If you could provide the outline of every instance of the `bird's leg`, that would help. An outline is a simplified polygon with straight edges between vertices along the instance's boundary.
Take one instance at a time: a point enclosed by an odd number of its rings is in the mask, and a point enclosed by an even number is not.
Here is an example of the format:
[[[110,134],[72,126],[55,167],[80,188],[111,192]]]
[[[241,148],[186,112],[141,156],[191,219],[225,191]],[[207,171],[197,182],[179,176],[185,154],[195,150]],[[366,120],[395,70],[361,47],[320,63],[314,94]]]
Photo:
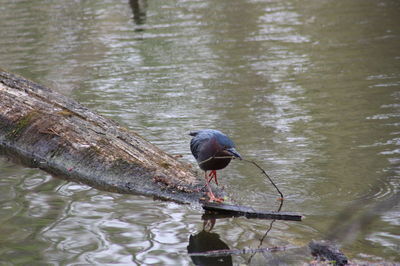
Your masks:
[[[214,218],[208,218],[210,219],[205,219],[203,223],[203,230],[207,232],[211,232],[211,231],[213,228],[216,222],[216,219]]]
[[[218,186],[219,185],[218,182],[217,178],[217,174],[216,170],[211,170],[210,174],[209,172],[209,177],[210,177],[208,181],[208,182],[212,181],[213,178],[215,182]]]
[[[213,193],[207,177],[207,173],[205,170],[205,177],[206,185],[209,191],[207,194],[209,198],[209,201],[212,202],[222,202],[225,200],[222,198],[217,198]]]
[[[197,189],[196,192],[198,192],[202,190],[206,187],[208,187],[208,183],[211,182],[212,179],[215,179],[215,182],[218,186],[218,182],[216,178],[216,170],[212,170],[209,174],[209,178],[210,177],[208,180],[207,175],[206,173],[205,175],[206,183],[201,189]]]

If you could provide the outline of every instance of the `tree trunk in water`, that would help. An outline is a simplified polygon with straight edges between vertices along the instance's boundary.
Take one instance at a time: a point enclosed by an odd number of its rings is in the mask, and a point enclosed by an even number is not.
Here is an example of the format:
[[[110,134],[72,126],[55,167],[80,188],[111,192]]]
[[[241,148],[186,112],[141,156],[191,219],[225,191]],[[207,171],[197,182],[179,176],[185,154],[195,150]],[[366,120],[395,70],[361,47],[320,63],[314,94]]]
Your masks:
[[[63,177],[68,180],[81,182],[104,190],[123,193],[135,193],[152,196],[184,203],[196,203],[203,196],[203,192],[197,192],[202,188],[189,165],[178,161],[155,146],[145,140],[137,134],[122,127],[113,121],[105,118],[84,107],[77,102],[47,88],[0,69],[0,146],[2,152],[22,160],[25,164],[42,169],[54,175]]]

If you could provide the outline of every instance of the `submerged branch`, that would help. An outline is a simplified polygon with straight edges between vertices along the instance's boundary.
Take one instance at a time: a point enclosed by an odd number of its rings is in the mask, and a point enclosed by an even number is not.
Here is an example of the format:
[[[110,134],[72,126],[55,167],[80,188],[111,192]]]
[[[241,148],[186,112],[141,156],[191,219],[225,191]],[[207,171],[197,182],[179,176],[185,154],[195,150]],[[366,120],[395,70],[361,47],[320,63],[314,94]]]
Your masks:
[[[235,249],[215,250],[207,251],[203,252],[189,253],[190,256],[198,256],[215,257],[231,255],[235,255],[250,254],[264,252],[273,252],[286,251],[286,250],[298,248],[299,247],[291,246],[285,246],[281,247],[275,247],[263,248],[259,248],[251,249],[253,248]]]

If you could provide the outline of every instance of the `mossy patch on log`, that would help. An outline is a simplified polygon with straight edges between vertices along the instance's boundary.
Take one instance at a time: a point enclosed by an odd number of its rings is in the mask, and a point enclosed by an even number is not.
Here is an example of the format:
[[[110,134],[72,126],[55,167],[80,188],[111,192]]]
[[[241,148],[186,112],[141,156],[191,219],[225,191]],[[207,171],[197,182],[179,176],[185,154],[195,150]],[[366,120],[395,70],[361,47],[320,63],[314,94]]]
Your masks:
[[[10,132],[6,135],[8,139],[17,139],[23,132],[39,115],[40,114],[36,111],[31,111],[19,119],[18,122],[15,123],[15,125]]]
[[[168,169],[171,165],[166,162],[161,162],[160,165],[161,166],[166,169]]]

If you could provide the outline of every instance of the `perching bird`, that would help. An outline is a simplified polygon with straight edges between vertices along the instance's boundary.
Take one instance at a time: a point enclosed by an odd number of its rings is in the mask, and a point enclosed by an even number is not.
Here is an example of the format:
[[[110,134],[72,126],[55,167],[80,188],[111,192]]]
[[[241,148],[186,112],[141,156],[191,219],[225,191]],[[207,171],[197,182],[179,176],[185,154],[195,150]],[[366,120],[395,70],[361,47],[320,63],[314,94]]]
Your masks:
[[[218,186],[216,170],[219,170],[224,168],[230,163],[231,159],[237,158],[241,159],[240,154],[235,150],[235,146],[232,140],[231,140],[223,133],[217,130],[205,129],[206,130],[194,131],[189,134],[193,137],[190,143],[191,152],[196,159],[201,169],[205,171],[205,177],[206,185],[209,191],[207,194],[211,201],[215,201],[220,202],[224,200],[220,198],[216,198],[211,189],[209,183],[213,178]],[[209,180],[207,177],[207,170],[211,170],[209,176]]]

